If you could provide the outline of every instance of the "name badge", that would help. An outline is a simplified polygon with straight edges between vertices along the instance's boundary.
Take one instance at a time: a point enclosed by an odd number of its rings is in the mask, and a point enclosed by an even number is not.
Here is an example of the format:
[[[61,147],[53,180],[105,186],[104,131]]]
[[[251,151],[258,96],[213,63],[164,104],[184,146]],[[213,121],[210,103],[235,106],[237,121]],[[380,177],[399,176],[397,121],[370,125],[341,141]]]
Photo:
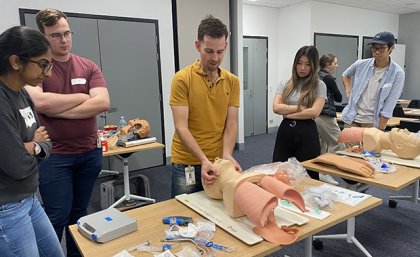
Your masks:
[[[185,166],[185,170],[186,186],[187,186],[196,184],[195,175],[195,170],[194,166],[187,166],[186,168]]]
[[[84,78],[73,78],[75,79],[71,79],[71,84],[74,85],[78,85],[82,84],[82,85],[86,84],[86,79]]]

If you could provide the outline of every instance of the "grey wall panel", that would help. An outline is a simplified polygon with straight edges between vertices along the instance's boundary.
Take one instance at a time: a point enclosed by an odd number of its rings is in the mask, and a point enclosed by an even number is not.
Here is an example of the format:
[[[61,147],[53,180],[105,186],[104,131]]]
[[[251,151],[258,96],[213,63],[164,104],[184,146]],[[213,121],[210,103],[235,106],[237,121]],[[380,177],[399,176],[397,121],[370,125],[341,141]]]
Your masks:
[[[335,74],[333,74],[336,78],[336,82],[339,89],[343,97],[343,103],[347,102],[345,91],[342,81],[342,73],[353,63],[358,59],[358,36],[350,36],[327,34],[315,34],[315,45],[319,52],[320,57],[324,54],[333,54],[337,56],[338,63],[338,67]]]
[[[74,32],[73,37],[72,53],[94,61],[101,68],[100,54],[99,47],[98,49],[99,44],[97,24],[97,19],[93,19],[73,17],[68,17],[68,21],[71,29]]]
[[[25,13],[24,16],[25,16],[25,20],[26,24],[25,25],[27,26],[38,30],[35,17],[36,17],[36,14],[29,13]]]
[[[103,71],[106,77],[111,98],[111,107],[117,110],[108,114],[108,124],[118,124],[120,116],[125,116],[126,120],[136,118],[145,119],[150,123],[151,129],[151,135],[156,137],[160,143],[163,139],[163,130],[161,120],[161,113],[163,113],[161,106],[160,85],[158,59],[158,52],[156,40],[156,23],[109,20],[100,19],[98,22],[102,64]],[[130,170],[136,170],[142,168],[163,164],[162,150],[155,150],[153,151],[141,152],[130,157],[129,166]],[[120,163],[117,166],[111,165],[111,169],[120,168]]]
[[[197,31],[200,21],[206,16],[210,14],[219,19],[227,26],[228,31],[230,32],[229,1],[223,0],[214,0],[210,1],[206,0],[177,0],[176,3],[178,35],[179,65],[180,69],[192,64],[195,60],[199,59],[199,55],[193,43],[197,40]],[[228,44],[228,48],[225,54],[221,67],[230,70],[230,48]],[[230,41],[230,35],[227,40]]]
[[[420,39],[419,27],[420,21],[420,12],[413,12],[415,13],[401,14],[399,17],[399,27],[398,34],[399,40],[398,42],[402,44],[406,44],[406,57],[405,55],[406,74],[405,83],[403,97],[405,99],[420,99],[420,74],[419,70],[420,64],[420,49],[419,45]]]

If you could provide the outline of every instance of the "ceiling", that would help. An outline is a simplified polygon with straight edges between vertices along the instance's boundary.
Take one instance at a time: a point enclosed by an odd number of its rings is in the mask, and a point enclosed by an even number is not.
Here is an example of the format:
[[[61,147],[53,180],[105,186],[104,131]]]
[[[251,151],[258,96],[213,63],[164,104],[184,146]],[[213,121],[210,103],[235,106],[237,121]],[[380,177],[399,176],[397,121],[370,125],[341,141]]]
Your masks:
[[[389,13],[402,14],[420,11],[420,0],[323,0],[314,2],[321,2],[360,8]],[[298,0],[243,0],[243,3],[257,5],[280,8],[292,5],[310,1]]]

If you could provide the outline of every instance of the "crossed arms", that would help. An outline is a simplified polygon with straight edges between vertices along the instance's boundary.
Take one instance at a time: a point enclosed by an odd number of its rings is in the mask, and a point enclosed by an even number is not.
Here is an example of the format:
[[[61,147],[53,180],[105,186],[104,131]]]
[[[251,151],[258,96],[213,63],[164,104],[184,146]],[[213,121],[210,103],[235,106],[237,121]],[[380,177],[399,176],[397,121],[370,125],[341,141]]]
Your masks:
[[[304,106],[290,105],[283,103],[283,95],[278,93],[275,96],[273,103],[273,111],[274,113],[282,115],[286,118],[301,120],[307,119],[311,119],[315,118],[319,116],[323,108],[325,101],[325,99],[321,97],[317,97],[314,102],[312,106],[308,108]]]
[[[88,94],[81,93],[63,94],[47,92],[43,92],[41,87],[24,86],[35,103],[36,109],[38,112],[47,116],[56,118],[73,119],[81,119],[90,118],[102,112],[110,110],[110,101],[107,88],[103,87],[98,87],[90,89]]]

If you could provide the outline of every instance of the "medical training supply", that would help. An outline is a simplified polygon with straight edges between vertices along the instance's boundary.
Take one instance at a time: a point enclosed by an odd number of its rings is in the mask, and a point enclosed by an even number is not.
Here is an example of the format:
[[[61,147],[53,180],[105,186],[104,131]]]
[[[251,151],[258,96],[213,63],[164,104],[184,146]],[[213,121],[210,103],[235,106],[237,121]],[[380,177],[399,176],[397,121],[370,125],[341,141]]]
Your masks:
[[[132,232],[137,230],[137,220],[130,217],[121,212],[114,208],[110,208],[94,213],[88,215],[81,218],[77,221],[77,226],[80,233],[91,240],[100,243],[104,243]]]
[[[172,224],[170,225],[176,224],[181,226],[185,226],[189,224],[187,223],[192,223],[193,221],[191,217],[181,216],[170,216],[166,217],[163,217],[162,219],[162,223],[165,224]]]

